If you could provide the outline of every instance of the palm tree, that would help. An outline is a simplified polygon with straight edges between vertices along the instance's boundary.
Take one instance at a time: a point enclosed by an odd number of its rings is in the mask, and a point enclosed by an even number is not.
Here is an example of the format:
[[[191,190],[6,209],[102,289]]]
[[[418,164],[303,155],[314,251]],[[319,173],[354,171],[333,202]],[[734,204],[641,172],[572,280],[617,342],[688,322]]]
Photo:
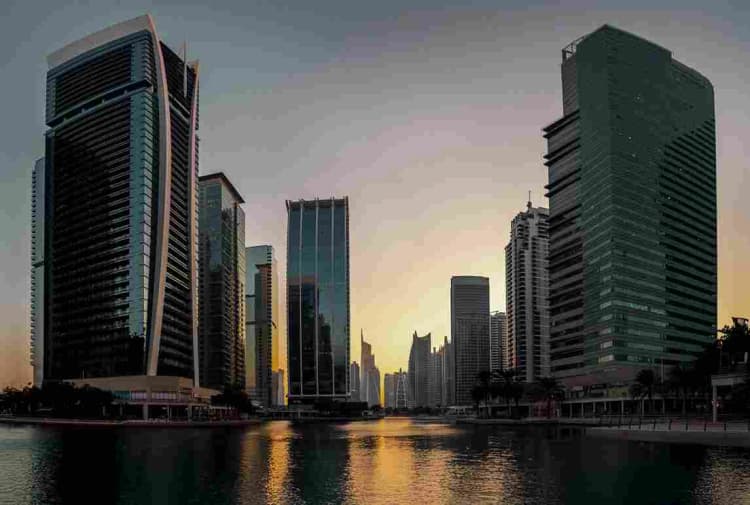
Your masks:
[[[563,392],[562,387],[556,378],[552,377],[543,377],[537,382],[542,395],[546,400],[547,404],[547,417],[551,418],[551,407],[552,401],[559,398]]]
[[[486,411],[488,407],[490,392],[490,383],[492,376],[490,371],[485,370],[481,371],[477,374],[477,379],[478,385],[481,389],[482,395]]]
[[[478,415],[479,408],[479,404],[485,394],[481,386],[477,384],[471,390],[471,396],[475,406],[475,411]]]
[[[516,397],[517,393],[517,387],[514,386],[518,372],[516,369],[505,369],[503,370],[499,370],[493,371],[494,378],[499,382],[498,387],[500,395],[505,399],[507,411],[510,415],[510,401]]]
[[[635,381],[630,388],[631,397],[632,396],[637,398],[642,401],[644,397],[648,397],[652,412],[653,410],[653,399],[652,401],[653,392],[656,381],[655,374],[652,369],[641,369],[636,376]],[[643,405],[641,410],[643,415]]]
[[[682,414],[684,417],[687,413],[687,398],[690,392],[695,387],[697,375],[693,367],[684,367],[677,365],[671,369],[668,376],[667,386],[671,389],[676,392],[678,396],[682,398]]]

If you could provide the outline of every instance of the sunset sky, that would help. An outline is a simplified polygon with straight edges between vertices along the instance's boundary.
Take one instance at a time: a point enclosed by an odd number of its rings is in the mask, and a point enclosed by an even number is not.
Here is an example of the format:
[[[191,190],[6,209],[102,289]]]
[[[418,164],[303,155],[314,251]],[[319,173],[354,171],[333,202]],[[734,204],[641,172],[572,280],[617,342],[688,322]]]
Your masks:
[[[0,386],[30,381],[28,349],[31,168],[43,150],[46,57],[50,52],[101,28],[149,12],[154,16],[159,36],[176,50],[187,39],[189,59],[201,60],[201,173],[224,171],[245,198],[247,245],[274,244],[283,287],[286,251],[286,199],[343,196],[350,197],[352,358],[358,361],[360,327],[371,342],[381,374],[406,367],[413,330],[440,340],[450,332],[450,275],[483,275],[491,278],[491,309],[501,311],[505,307],[504,252],[511,218],[525,206],[529,189],[535,205],[546,205],[543,128],[562,114],[559,66],[562,46],[608,22],[672,50],[674,57],[710,78],[715,88],[719,211],[719,326],[732,315],[750,316],[750,180],[746,166],[750,157],[750,1],[599,2],[519,1],[331,0],[200,2],[30,1],[4,2],[0,25],[1,111],[0,166]],[[285,341],[286,321],[280,323]]]

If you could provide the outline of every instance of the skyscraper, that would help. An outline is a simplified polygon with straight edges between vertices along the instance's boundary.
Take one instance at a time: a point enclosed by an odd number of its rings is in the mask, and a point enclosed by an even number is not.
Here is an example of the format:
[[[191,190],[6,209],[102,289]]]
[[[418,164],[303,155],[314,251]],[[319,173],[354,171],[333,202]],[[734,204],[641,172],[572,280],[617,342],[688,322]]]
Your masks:
[[[393,409],[407,409],[407,396],[408,380],[407,373],[399,369],[399,371],[389,374],[385,374],[384,379],[384,387],[385,407]]]
[[[32,222],[31,235],[32,239],[31,248],[31,303],[30,310],[31,336],[30,359],[33,370],[33,384],[38,387],[42,387],[44,376],[44,345],[45,283],[44,279],[45,275],[45,165],[44,157],[36,161],[32,174]]]
[[[451,406],[455,404],[455,369],[454,348],[451,342],[449,342],[447,336],[444,336],[444,341],[441,347],[442,352],[441,356],[443,361],[442,368],[443,377],[442,380],[442,398],[444,406]]]
[[[360,396],[360,379],[361,373],[359,364],[354,360],[350,365],[350,401],[355,402],[361,401]]]
[[[203,386],[221,390],[225,387],[245,387],[245,249],[244,245],[245,231],[245,217],[241,205],[244,201],[239,193],[222,172],[199,177],[199,347],[201,382]]]
[[[287,281],[289,403],[314,403],[333,400],[345,400],[349,394],[350,324],[349,295],[349,231],[348,198],[339,199],[287,201],[288,224]]]
[[[408,398],[409,408],[426,407],[429,405],[429,381],[432,368],[431,363],[431,335],[430,333],[420,338],[415,331],[412,338],[412,343],[410,351],[408,367]]]
[[[497,311],[490,313],[490,371],[506,369],[505,360],[507,356],[507,334],[508,336],[506,315],[504,312]]]
[[[395,374],[395,408],[400,410],[408,408],[408,374],[400,369]]]
[[[260,245],[246,248],[246,302],[247,307],[246,318],[247,325],[246,336],[246,347],[248,355],[252,352],[252,357],[246,358],[246,379],[252,386],[251,393],[265,406],[275,405],[272,382],[273,373],[279,369],[278,308],[278,282],[276,262],[273,246],[269,245]]]
[[[387,373],[384,376],[384,407],[393,409],[396,405],[396,378],[395,374]]]
[[[451,280],[451,323],[452,341],[455,363],[455,402],[459,405],[472,405],[471,390],[475,384],[479,373],[483,371],[488,371],[490,366],[489,351],[489,279],[485,277],[471,276],[453,276]]]
[[[634,35],[606,25],[565,47],[562,52],[563,117],[543,129],[549,148],[545,157],[549,172],[548,195],[550,202],[550,259],[551,359],[552,373],[571,386],[624,383],[632,379],[639,369],[690,361],[715,335],[716,313],[716,184],[714,102],[712,85],[705,77],[672,58],[670,51]]]
[[[66,46],[48,56],[46,131],[43,191],[45,201],[43,230],[34,237],[44,243],[43,272],[43,304],[40,338],[35,339],[35,352],[41,348],[44,356],[42,367],[45,379],[168,375],[197,380],[197,322],[196,275],[198,119],[198,64],[186,62],[159,39],[151,16],[143,16],[112,26]]]
[[[361,390],[360,397],[360,401],[366,401],[369,406],[380,405],[380,373],[375,364],[375,357],[372,351],[371,345],[364,340],[362,331],[361,336],[361,375],[360,386]]]
[[[428,381],[428,406],[433,407],[439,407],[444,406],[443,390],[444,372],[443,370],[445,349],[442,346],[438,349],[433,347],[430,357],[430,369]]]
[[[520,212],[512,221],[509,242],[505,249],[506,279],[507,349],[509,368],[514,369],[519,373],[520,380],[530,382],[550,375],[549,360],[549,285],[548,264],[549,246],[548,210],[544,208],[534,208],[529,200],[526,212]]]

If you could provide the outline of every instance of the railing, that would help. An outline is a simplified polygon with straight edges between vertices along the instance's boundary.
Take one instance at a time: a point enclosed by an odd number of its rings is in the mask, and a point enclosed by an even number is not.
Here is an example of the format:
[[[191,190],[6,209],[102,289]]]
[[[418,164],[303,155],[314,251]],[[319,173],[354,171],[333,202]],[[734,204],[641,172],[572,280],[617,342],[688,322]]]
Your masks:
[[[632,430],[667,431],[701,431],[705,432],[712,431],[750,432],[750,418],[728,418],[715,422],[708,417],[667,416],[669,415],[653,416],[629,415],[599,416],[598,426],[612,428]]]

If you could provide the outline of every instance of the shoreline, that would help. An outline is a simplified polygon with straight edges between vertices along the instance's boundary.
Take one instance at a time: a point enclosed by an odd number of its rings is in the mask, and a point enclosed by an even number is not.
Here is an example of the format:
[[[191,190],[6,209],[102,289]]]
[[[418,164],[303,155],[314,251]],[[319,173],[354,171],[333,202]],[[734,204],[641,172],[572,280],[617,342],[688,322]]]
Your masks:
[[[72,427],[134,427],[157,428],[210,428],[255,426],[266,421],[259,418],[236,420],[202,421],[171,421],[149,420],[95,420],[51,418],[15,417],[0,417],[0,424],[21,425],[57,426]]]
[[[644,430],[602,427],[586,428],[586,435],[595,438],[624,440],[640,442],[647,442],[681,444],[687,444],[711,446],[750,448],[750,431],[692,431]]]

